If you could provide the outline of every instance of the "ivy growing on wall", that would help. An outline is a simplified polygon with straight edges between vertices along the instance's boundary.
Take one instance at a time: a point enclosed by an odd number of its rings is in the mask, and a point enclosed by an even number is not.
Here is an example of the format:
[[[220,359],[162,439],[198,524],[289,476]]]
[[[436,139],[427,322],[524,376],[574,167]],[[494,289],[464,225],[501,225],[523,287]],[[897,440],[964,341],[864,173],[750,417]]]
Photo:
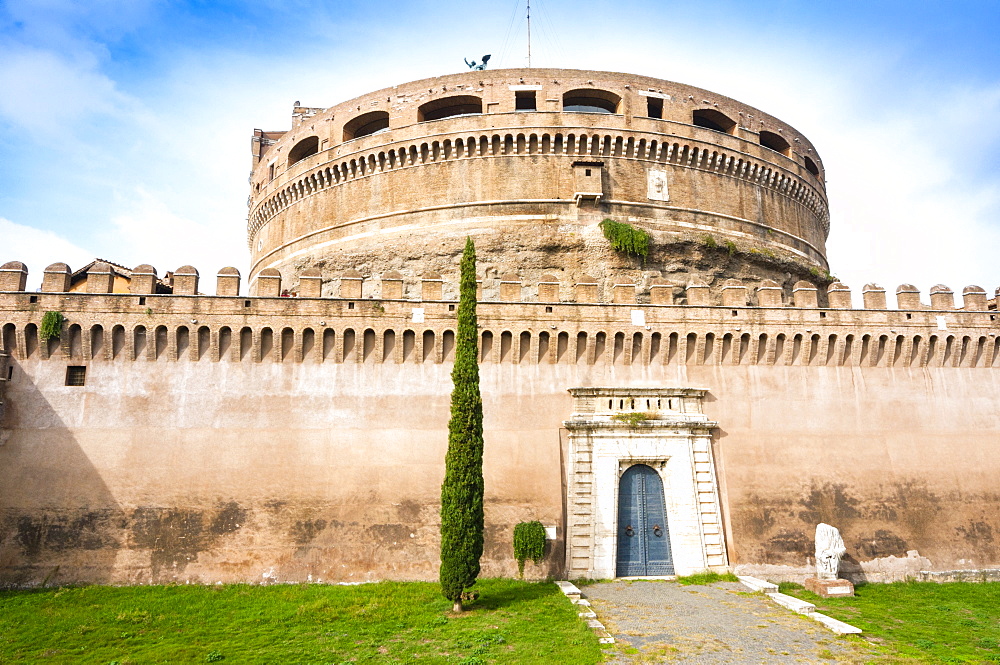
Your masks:
[[[42,340],[47,340],[60,337],[61,335],[64,318],[61,312],[53,311],[48,311],[44,313],[41,323],[39,334]]]
[[[649,253],[650,237],[648,233],[629,224],[618,222],[606,217],[599,225],[613,250],[639,258],[644,262]]]
[[[520,522],[514,528],[514,553],[518,566],[519,576],[523,577],[524,566],[527,559],[533,561],[536,565],[541,562],[545,555],[544,551],[546,538],[544,527],[539,521]]]

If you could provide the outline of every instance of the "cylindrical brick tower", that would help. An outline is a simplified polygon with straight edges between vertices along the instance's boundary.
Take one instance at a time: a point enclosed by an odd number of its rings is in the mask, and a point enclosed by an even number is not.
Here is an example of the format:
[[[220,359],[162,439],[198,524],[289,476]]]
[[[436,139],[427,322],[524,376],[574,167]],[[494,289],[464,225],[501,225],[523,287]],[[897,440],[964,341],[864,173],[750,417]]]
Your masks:
[[[769,277],[787,286],[804,277],[820,283],[828,276],[825,249],[829,218],[822,162],[811,143],[792,127],[750,106],[699,88],[630,74],[554,69],[515,69],[467,72],[413,82],[374,92],[325,109],[295,107],[291,131],[254,133],[248,237],[252,258],[251,279],[264,268],[277,268],[288,281],[306,268],[320,268],[327,283],[351,269],[370,277],[397,270],[405,277],[455,272],[465,235],[474,236],[484,277],[515,273],[530,281],[547,274],[568,282],[590,277],[609,283],[625,278],[634,283],[697,273],[710,283],[733,277],[749,283]],[[613,252],[598,225],[604,218],[630,224],[650,233],[653,248],[645,261]]]

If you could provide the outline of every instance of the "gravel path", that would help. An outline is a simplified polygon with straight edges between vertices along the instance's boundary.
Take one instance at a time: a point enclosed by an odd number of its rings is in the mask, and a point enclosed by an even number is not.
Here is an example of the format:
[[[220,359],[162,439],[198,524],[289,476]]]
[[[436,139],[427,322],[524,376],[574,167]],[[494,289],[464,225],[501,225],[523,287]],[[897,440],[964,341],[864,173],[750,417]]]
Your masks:
[[[616,639],[616,649],[608,662],[619,664],[641,662],[675,662],[712,664],[863,663],[868,652],[862,645],[839,638],[818,623],[779,607],[762,594],[749,593],[742,584],[725,582],[702,586],[686,586],[666,581],[617,580],[583,587],[583,594],[606,627]]]

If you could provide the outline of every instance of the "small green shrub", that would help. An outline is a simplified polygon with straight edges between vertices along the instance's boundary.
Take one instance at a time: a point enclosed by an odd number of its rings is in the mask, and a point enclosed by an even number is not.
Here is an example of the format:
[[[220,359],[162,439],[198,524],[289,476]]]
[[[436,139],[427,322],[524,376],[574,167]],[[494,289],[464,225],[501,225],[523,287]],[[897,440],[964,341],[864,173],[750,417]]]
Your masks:
[[[519,576],[523,577],[523,573],[525,561],[529,559],[537,565],[544,559],[544,553],[546,537],[544,526],[538,521],[517,523],[514,530],[514,554],[518,564]]]
[[[649,253],[650,237],[648,233],[629,224],[617,222],[607,217],[599,225],[605,237],[609,242],[613,250],[639,258],[644,262]]]
[[[703,244],[707,247],[710,248],[717,248],[718,244],[715,238],[711,234],[707,234],[702,237]]]
[[[731,240],[726,239],[724,245],[730,255],[731,256],[735,254],[738,250],[737,245]]]
[[[62,328],[65,319],[61,312],[53,311],[46,311],[43,316],[39,333],[41,340],[46,341],[54,338],[57,339],[61,336]]]
[[[612,415],[611,420],[615,422],[620,422],[628,424],[631,428],[635,428],[640,423],[655,418],[655,413],[639,412],[624,412]]]

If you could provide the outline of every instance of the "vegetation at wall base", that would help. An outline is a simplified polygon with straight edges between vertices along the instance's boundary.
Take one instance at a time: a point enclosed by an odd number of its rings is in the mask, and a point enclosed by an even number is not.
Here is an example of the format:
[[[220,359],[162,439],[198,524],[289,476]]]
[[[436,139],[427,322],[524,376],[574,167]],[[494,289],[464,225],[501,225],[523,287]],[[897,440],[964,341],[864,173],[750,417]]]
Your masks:
[[[57,311],[48,311],[44,313],[39,331],[39,337],[44,341],[60,338],[64,321],[64,317],[62,313]]]
[[[607,217],[599,225],[605,237],[609,242],[613,250],[638,258],[644,262],[648,256],[650,245],[650,237],[648,233],[629,224],[617,222]]]
[[[704,585],[719,582],[739,582],[738,577],[731,572],[721,573],[710,571],[705,571],[690,575],[677,577],[676,581],[682,585]]]
[[[854,598],[822,598],[803,589],[800,585],[783,583],[778,588],[783,592],[814,603],[818,611],[860,628],[864,631],[862,636],[882,653],[875,663],[917,662],[940,663],[1000,663],[1000,582],[973,583],[899,582],[890,584],[861,584],[856,586]]]
[[[435,583],[384,583],[344,586],[314,584],[114,587],[94,586],[0,591],[0,663],[207,663],[382,663],[391,662],[450,663],[598,663],[602,657],[597,639],[555,584],[492,579],[478,581],[484,595],[459,617],[444,616],[450,602],[442,597]]]
[[[546,536],[544,527],[539,521],[519,522],[515,527],[513,537],[514,554],[518,565],[519,576],[523,577],[525,561],[530,560],[537,565],[544,559],[545,553]]]
[[[448,447],[445,463],[445,475],[441,491],[441,564],[439,576],[442,594],[453,603],[453,611],[462,612],[463,592],[475,584],[479,573],[484,539],[484,485],[482,469],[483,447],[483,417],[478,368],[478,330],[476,310],[476,255],[473,239],[467,238],[460,265],[460,292],[454,366],[452,373],[453,385]]]

